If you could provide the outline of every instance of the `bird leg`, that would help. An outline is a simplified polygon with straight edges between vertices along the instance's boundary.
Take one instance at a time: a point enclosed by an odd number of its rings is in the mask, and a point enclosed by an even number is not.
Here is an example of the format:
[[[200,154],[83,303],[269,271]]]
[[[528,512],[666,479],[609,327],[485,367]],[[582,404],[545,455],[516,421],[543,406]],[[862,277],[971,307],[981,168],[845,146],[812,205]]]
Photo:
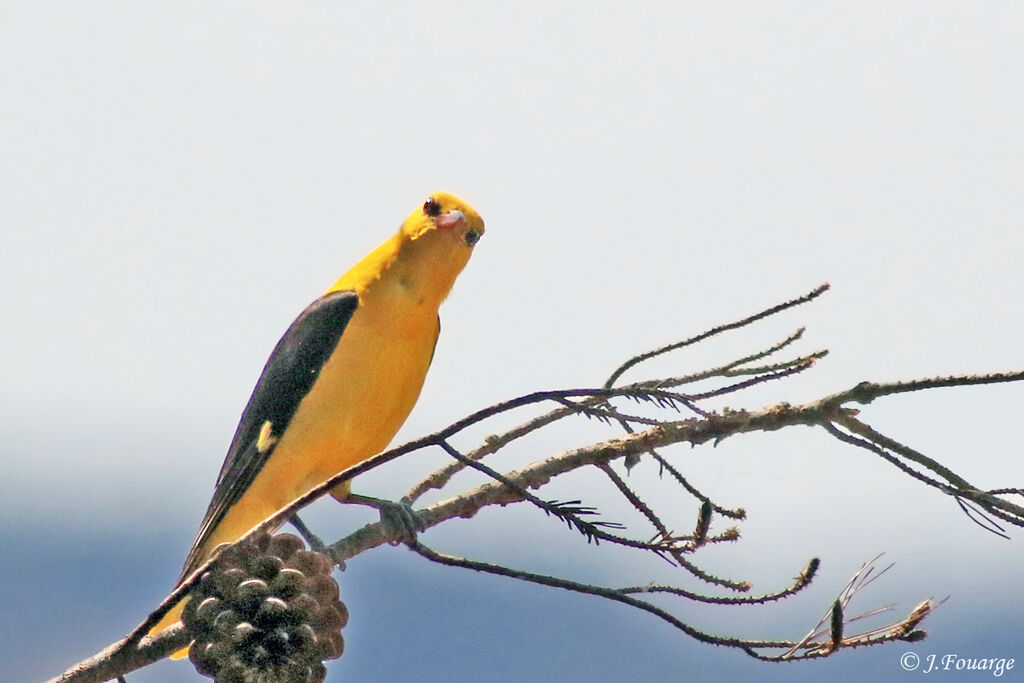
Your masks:
[[[313,551],[328,555],[338,568],[344,571],[346,567],[345,562],[337,557],[334,550],[328,546],[316,535],[315,535],[296,513],[289,519],[289,523],[295,528]]]
[[[328,552],[326,546],[320,538],[312,532],[296,513],[289,520],[292,526],[297,530],[300,535],[306,542],[312,550],[322,553]]]
[[[426,524],[419,514],[412,509],[410,505],[358,494],[349,493],[341,502],[363,505],[375,508],[379,511],[381,523],[388,527],[395,536],[395,540],[391,541],[391,545],[410,544],[415,542],[418,533],[426,530]]]

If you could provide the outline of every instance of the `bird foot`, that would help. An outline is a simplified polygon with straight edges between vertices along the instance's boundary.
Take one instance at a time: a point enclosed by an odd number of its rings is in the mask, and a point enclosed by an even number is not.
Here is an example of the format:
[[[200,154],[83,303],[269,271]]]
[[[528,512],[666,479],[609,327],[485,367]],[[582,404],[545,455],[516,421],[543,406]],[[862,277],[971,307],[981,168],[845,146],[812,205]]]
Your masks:
[[[395,540],[391,541],[391,545],[398,545],[402,543],[411,544],[416,542],[418,533],[426,530],[426,524],[422,517],[417,513],[410,506],[399,502],[383,501],[384,505],[379,508],[382,523],[389,527],[392,533],[399,535]]]
[[[381,523],[390,531],[393,538],[389,543],[393,545],[412,544],[416,542],[418,533],[426,530],[426,524],[424,519],[406,503],[390,501],[356,494],[350,494],[345,502],[365,505],[376,508],[379,512]]]

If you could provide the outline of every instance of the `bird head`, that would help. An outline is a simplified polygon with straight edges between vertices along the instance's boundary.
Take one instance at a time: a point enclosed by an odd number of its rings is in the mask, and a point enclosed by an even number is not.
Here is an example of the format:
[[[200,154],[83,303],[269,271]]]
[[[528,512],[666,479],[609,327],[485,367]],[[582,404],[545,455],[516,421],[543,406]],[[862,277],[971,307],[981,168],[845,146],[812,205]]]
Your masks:
[[[436,192],[431,195],[406,218],[398,232],[345,273],[328,291],[352,290],[359,293],[361,300],[367,290],[383,278],[400,285],[407,291],[415,291],[423,303],[436,308],[449,292],[456,278],[468,262],[476,243],[484,233],[484,223],[478,213],[462,199],[444,192]]]
[[[461,198],[445,192],[434,192],[404,222],[402,231],[409,240],[418,240],[432,234],[433,239],[439,239],[452,246],[461,245],[460,251],[464,252],[467,259],[472,248],[484,233],[484,223],[478,213]]]

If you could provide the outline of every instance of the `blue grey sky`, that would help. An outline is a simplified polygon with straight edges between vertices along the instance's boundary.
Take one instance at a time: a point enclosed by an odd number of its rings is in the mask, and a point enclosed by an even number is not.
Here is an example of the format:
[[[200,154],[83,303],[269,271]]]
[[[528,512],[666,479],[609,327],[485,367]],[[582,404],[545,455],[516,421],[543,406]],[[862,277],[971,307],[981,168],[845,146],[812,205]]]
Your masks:
[[[439,3],[7,3],[0,11],[0,235],[3,462],[0,659],[14,681],[47,678],[125,634],[162,598],[178,574],[242,407],[271,347],[297,312],[398,224],[433,189],[460,193],[484,216],[488,231],[442,312],[443,332],[423,395],[397,441],[434,430],[479,407],[535,389],[597,385],[624,358],[831,282],[833,290],[816,304],[659,364],[659,372],[686,372],[769,345],[799,325],[809,326],[803,352],[826,346],[833,353],[807,376],[731,401],[746,408],[813,399],[859,382],[1024,368],[1021,263],[1024,216],[1024,11],[1019,3],[515,3]],[[879,460],[805,428],[667,452],[709,495],[748,511],[742,542],[697,556],[704,566],[768,591],[784,586],[815,555],[823,560],[816,585],[784,606],[710,611],[679,603],[677,613],[702,627],[757,637],[800,637],[858,567],[880,551],[897,566],[858,603],[865,609],[894,601],[903,613],[923,598],[953,596],[926,625],[930,639],[779,668],[694,642],[653,618],[604,601],[428,565],[401,548],[382,548],[353,561],[339,579],[351,613],[345,657],[331,665],[331,680],[412,681],[831,679],[897,678],[902,652],[1017,658],[1024,673],[1024,637],[1020,635],[1022,533],[1004,541],[978,529],[948,500]],[[1024,483],[1017,425],[1024,385],[939,391],[884,400],[864,408],[865,420],[952,467],[981,488]],[[525,509],[496,511],[428,533],[423,540],[442,550],[615,585],[682,579],[670,567],[584,546],[558,523]],[[531,441],[494,464],[509,468],[606,434],[583,422]],[[443,458],[430,453],[366,476],[356,487],[367,494],[398,495]],[[552,492],[615,511],[614,497],[595,477],[583,477]],[[367,514],[323,504],[310,514],[328,535],[368,520]],[[128,678],[136,683],[198,680],[190,665],[165,662]],[[629,478],[667,506],[676,501],[643,464]],[[689,503],[680,506],[679,528],[693,524]]]

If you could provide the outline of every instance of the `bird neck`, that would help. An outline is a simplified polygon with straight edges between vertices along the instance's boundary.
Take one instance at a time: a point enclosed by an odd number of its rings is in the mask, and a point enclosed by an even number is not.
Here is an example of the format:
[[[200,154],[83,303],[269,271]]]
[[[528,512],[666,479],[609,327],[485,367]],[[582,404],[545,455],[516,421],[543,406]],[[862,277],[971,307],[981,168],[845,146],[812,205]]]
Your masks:
[[[412,239],[400,231],[365,257],[341,277],[327,292],[350,290],[358,294],[362,304],[368,299],[380,297],[403,297],[425,312],[434,314],[448,294],[467,260],[456,251],[445,236],[432,231]]]

